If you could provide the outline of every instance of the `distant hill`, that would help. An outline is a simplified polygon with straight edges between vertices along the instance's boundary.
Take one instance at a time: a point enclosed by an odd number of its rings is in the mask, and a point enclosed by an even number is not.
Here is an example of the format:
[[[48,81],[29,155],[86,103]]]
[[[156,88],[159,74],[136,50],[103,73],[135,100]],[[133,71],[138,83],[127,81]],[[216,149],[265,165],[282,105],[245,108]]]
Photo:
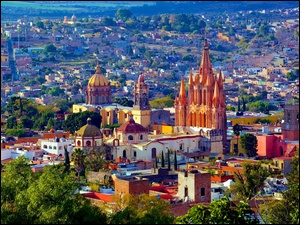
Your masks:
[[[83,1],[5,1],[1,1],[1,21],[22,18],[26,15],[29,17],[54,18],[62,18],[62,15],[71,16],[74,12],[77,18],[90,17],[98,17],[107,16],[114,17],[118,9],[126,8],[132,12],[134,16],[151,16],[159,14],[177,14],[182,13],[187,14],[216,13],[218,14],[226,12],[230,13],[233,12],[255,10],[267,10],[295,8],[299,7],[299,1]]]

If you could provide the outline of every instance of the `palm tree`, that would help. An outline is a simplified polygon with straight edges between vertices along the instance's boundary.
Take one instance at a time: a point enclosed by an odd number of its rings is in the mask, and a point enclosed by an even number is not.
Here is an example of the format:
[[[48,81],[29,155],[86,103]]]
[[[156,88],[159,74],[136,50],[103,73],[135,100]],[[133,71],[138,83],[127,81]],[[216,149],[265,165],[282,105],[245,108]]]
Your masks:
[[[163,169],[165,167],[164,154],[162,150],[161,157],[161,161],[162,159],[161,166]]]
[[[72,152],[71,156],[71,160],[73,163],[75,167],[76,173],[77,171],[78,181],[80,181],[80,174],[82,170],[83,172],[84,166],[84,160],[85,156],[82,150],[83,149],[77,148],[75,148]]]
[[[170,153],[169,148],[167,152],[168,162],[168,169],[170,172],[171,166],[170,157]]]
[[[177,171],[178,169],[177,160],[176,149],[174,152],[174,170]]]

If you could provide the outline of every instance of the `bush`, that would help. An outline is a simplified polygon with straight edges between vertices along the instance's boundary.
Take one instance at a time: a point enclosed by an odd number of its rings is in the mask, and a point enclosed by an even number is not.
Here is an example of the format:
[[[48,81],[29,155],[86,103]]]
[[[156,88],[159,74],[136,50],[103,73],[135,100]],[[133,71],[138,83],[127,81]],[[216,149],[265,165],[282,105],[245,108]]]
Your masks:
[[[100,185],[96,183],[91,183],[89,186],[92,191],[96,191],[99,192]]]

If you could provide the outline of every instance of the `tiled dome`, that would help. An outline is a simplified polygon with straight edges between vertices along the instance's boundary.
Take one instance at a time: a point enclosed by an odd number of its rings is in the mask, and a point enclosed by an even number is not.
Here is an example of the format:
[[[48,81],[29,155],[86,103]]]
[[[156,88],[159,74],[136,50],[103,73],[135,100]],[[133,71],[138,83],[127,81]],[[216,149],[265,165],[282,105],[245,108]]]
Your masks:
[[[129,121],[128,121],[122,125],[118,128],[118,132],[131,133],[146,133],[147,131],[147,129],[143,127],[143,126],[137,123],[135,123],[134,119],[133,121],[133,117],[131,114],[130,117]]]
[[[87,124],[83,126],[76,132],[76,136],[90,137],[97,136],[101,136],[101,134],[100,129],[96,126],[91,124],[91,118],[88,118],[87,120]]]
[[[102,74],[101,75],[100,67],[98,64],[96,67],[96,73],[89,79],[88,86],[92,86],[96,87],[103,86],[108,86],[109,84],[109,82],[107,78]]]

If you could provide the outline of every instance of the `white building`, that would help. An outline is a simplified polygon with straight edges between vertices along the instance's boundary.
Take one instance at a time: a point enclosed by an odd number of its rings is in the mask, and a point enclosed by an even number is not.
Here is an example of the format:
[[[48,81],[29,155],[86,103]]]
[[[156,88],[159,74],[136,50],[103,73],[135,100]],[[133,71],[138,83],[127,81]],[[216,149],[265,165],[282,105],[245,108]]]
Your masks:
[[[69,152],[69,156],[71,154],[73,149],[73,145],[74,141],[70,140],[63,140],[62,138],[59,140],[52,139],[46,140],[42,140],[41,143],[41,148],[45,154],[55,154],[59,156],[64,156],[64,147],[66,147],[68,152]]]

